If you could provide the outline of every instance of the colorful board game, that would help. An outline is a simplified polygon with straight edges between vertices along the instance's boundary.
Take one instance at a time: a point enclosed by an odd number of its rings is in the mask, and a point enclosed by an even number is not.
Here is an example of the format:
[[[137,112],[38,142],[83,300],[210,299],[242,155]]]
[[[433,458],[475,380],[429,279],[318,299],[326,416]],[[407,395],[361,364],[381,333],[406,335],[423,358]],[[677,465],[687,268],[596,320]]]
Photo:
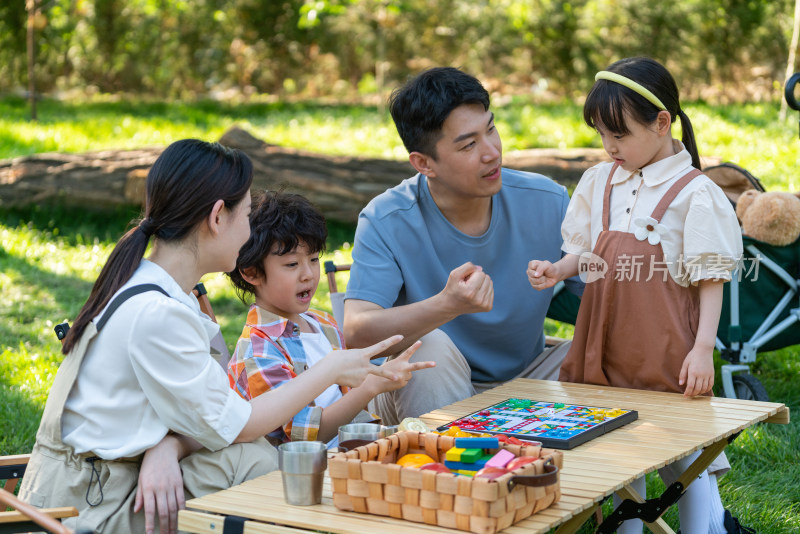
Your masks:
[[[541,442],[546,448],[569,449],[638,419],[638,412],[631,410],[607,408],[522,399],[510,398],[500,403],[493,405],[441,426],[436,430],[443,431],[454,425],[467,432],[498,434],[503,434],[525,440]]]

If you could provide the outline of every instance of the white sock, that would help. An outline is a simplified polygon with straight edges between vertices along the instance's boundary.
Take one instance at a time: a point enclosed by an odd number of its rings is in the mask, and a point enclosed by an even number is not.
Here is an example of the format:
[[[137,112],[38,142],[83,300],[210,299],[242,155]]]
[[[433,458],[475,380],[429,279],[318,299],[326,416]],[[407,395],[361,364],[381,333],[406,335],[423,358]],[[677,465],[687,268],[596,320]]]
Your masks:
[[[709,524],[709,534],[728,534],[724,524],[724,505],[722,504],[718,489],[717,476],[709,474],[708,476],[710,493],[709,506],[710,513]]]
[[[705,471],[687,487],[682,497],[678,502],[681,531],[687,533],[705,533],[709,531],[710,516],[709,512],[710,492],[708,475]],[[676,480],[679,473],[683,473],[700,454],[700,451],[658,470],[664,480]]]
[[[630,519],[623,522],[621,526],[616,530],[617,534],[642,534],[643,530],[643,522],[639,519]],[[642,497],[646,499],[646,477],[642,476],[629,485],[638,492]],[[616,493],[613,495],[614,507],[616,509],[622,501],[622,500]]]

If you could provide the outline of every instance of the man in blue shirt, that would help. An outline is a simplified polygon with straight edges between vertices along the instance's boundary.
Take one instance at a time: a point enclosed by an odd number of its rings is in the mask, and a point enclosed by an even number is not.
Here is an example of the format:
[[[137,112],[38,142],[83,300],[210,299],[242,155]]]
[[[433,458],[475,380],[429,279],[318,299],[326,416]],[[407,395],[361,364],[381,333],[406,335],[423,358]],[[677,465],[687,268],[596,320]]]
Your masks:
[[[516,377],[556,379],[565,350],[544,351],[543,322],[553,291],[536,292],[530,285],[525,271],[532,258],[556,261],[561,257],[560,225],[570,199],[564,187],[541,175],[502,168],[502,146],[489,105],[489,95],[477,79],[454,68],[435,68],[422,73],[394,92],[389,102],[392,116],[417,174],[372,200],[359,216],[345,306],[344,332],[348,347],[365,346],[396,332],[404,335],[403,348],[420,338],[424,341],[412,359],[435,360],[438,367],[416,374],[405,388],[378,397],[372,407],[388,424],[421,414],[462,399]]]

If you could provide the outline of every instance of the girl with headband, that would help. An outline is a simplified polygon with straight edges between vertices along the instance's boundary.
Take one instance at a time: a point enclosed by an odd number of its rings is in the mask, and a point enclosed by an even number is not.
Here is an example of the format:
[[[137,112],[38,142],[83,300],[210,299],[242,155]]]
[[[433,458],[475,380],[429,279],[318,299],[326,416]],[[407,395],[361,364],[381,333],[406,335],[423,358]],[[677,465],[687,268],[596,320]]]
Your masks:
[[[741,234],[733,208],[721,189],[699,171],[700,162],[691,122],[681,108],[676,83],[665,67],[650,58],[629,58],[618,61],[599,74],[584,104],[584,121],[598,132],[612,162],[599,164],[585,172],[573,194],[562,227],[564,257],[556,263],[532,259],[527,271],[531,285],[539,291],[577,274],[586,282],[572,344],[562,366],[559,379],[563,381],[680,393],[686,396],[710,395],[714,380],[713,352],[722,303],[723,283],[730,279],[742,252]],[[705,473],[689,486],[678,504],[682,532],[727,532],[723,525],[724,511],[713,483]],[[669,485],[699,456],[698,452],[658,471]],[[618,532],[642,532],[642,521],[629,519]],[[678,116],[681,120],[682,142],[672,138],[671,126]],[[645,477],[632,484],[641,495],[645,495]]]

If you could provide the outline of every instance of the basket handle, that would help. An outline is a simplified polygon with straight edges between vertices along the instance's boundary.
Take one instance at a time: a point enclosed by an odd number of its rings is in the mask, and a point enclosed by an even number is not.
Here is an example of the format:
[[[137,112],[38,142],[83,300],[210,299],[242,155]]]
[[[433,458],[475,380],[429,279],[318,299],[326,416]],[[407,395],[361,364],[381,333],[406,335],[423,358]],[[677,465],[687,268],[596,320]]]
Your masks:
[[[533,487],[543,487],[552,485],[558,482],[558,467],[551,463],[545,463],[544,468],[545,474],[524,476],[513,476],[508,482],[508,490],[510,491],[518,485]]]

